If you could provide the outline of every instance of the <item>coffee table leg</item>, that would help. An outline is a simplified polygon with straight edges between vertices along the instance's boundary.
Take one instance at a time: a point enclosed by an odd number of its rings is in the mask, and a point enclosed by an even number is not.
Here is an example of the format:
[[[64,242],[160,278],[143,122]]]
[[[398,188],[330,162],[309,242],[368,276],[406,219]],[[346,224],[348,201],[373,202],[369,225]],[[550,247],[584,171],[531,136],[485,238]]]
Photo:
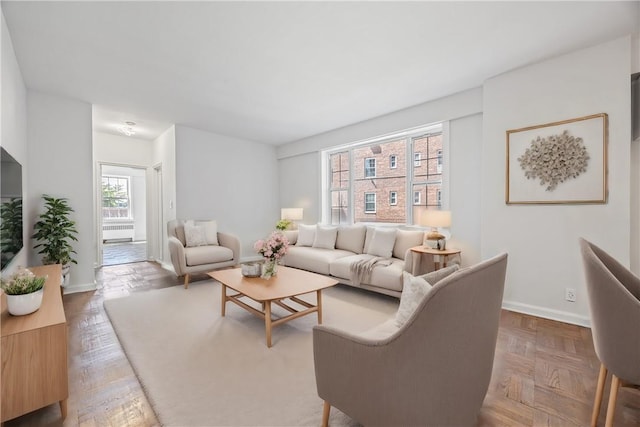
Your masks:
[[[222,292],[221,299],[221,316],[224,317],[226,313],[226,300],[227,302],[226,295],[226,285],[225,285],[221,283],[221,288]]]
[[[322,324],[322,303],[321,290],[317,290],[317,310],[318,320],[318,324]]]
[[[266,341],[267,347],[271,347],[272,345],[272,333],[271,335],[272,330],[271,307],[271,301],[266,301],[265,304],[265,319],[266,337]]]

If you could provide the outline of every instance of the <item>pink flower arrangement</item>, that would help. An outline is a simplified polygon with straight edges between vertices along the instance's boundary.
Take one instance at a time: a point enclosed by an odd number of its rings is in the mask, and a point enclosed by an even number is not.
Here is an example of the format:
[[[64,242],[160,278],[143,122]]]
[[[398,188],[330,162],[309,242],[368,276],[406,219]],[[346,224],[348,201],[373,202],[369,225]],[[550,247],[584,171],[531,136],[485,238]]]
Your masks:
[[[254,249],[264,257],[270,260],[279,260],[287,253],[289,245],[289,241],[283,233],[278,232],[274,232],[265,240],[261,239],[255,242]]]

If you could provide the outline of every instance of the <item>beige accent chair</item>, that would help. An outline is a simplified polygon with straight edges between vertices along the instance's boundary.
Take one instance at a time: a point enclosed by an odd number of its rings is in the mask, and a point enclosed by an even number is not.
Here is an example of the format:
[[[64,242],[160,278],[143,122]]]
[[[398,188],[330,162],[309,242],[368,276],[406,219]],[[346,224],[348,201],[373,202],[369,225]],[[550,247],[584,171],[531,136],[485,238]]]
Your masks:
[[[640,324],[640,279],[599,247],[581,238],[580,245],[583,260],[591,317],[591,324],[595,350],[601,363],[592,415],[591,426],[596,426],[600,410],[607,373],[611,370],[612,380],[605,423],[606,426],[612,426],[619,386],[640,385],[640,332],[638,328]]]
[[[486,394],[491,377],[498,331],[508,254],[502,254],[473,266],[462,269],[437,282],[429,291],[406,322],[386,337],[372,339],[370,333],[352,334],[327,326],[315,326],[313,332],[313,345],[318,396],[324,400],[323,425],[327,426],[331,406],[336,407],[364,426],[417,426],[474,425]]]
[[[239,264],[240,252],[240,241],[236,236],[227,233],[217,232],[217,238],[219,245],[205,245],[201,246],[187,247],[184,228],[185,220],[172,220],[167,223],[168,239],[168,243],[172,264],[176,273],[179,277],[184,275],[184,286],[187,290],[189,283],[191,274],[206,272],[221,268],[233,266]]]

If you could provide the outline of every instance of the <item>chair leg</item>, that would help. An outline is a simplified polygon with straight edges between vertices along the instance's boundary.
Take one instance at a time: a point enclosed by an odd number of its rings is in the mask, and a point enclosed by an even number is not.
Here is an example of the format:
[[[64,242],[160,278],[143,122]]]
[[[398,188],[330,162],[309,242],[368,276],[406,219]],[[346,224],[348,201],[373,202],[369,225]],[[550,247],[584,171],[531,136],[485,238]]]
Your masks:
[[[605,423],[605,427],[613,427],[613,421],[617,396],[620,385],[620,379],[614,375],[612,375],[612,380],[610,392],[606,418]]]
[[[323,411],[322,416],[322,422],[321,426],[324,427],[328,427],[328,424],[331,406],[329,402],[328,401],[324,401]]]
[[[601,407],[602,400],[607,373],[607,369],[604,364],[601,363],[598,379],[595,398],[593,408],[591,423],[591,427],[596,427]]]
[[[185,274],[184,281],[184,288],[187,289],[188,289],[189,284],[190,276],[189,274]]]

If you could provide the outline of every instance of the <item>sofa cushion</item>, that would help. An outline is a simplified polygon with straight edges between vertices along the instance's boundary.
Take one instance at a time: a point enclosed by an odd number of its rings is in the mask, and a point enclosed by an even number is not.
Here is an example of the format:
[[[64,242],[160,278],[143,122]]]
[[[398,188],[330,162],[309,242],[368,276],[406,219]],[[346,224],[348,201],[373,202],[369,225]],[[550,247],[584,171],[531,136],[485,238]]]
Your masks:
[[[366,232],[366,227],[363,225],[354,225],[350,226],[343,226],[338,229],[335,248],[350,251],[356,254],[361,254],[363,251]]]
[[[404,270],[404,261],[396,258],[391,258],[392,264],[387,266],[378,266],[373,269],[371,274],[370,283],[362,283],[373,286],[396,291],[400,292],[403,288],[403,283],[402,274]]]
[[[392,263],[387,266],[379,265],[373,268],[370,278],[370,280],[361,282],[362,285],[368,285],[401,292],[402,288],[402,273],[404,270],[404,261],[399,259],[391,258]],[[331,275],[335,277],[348,280],[352,280],[350,267],[352,263],[362,260],[369,260],[375,257],[373,255],[365,254],[352,255],[350,256],[342,257],[331,262],[330,271]]]
[[[393,257],[401,259],[405,259],[406,251],[412,247],[418,246],[422,244],[424,239],[424,230],[414,230],[398,229],[396,233],[395,243],[393,250]]]
[[[347,251],[335,249],[326,249],[301,246],[290,246],[287,254],[284,258],[284,265],[293,267],[326,275],[330,275],[330,264],[337,259],[348,256],[353,255],[353,253]]]
[[[186,247],[194,247],[207,245],[206,235],[205,231],[205,227],[201,225],[197,225],[192,221],[187,221],[184,225],[184,230],[186,242]]]
[[[229,261],[233,260],[233,251],[230,249],[222,246],[206,245],[207,246],[189,247],[185,248],[185,257],[187,266],[194,266]]]
[[[332,276],[344,279],[351,280],[351,272],[350,267],[352,263],[357,262],[363,260],[369,260],[375,257],[373,255],[365,254],[352,254],[349,256],[343,257],[335,260],[331,263],[330,268],[330,273]]]
[[[199,226],[203,226],[206,240],[206,244],[211,245],[219,245],[217,234],[217,222],[214,220],[207,221],[196,221],[195,224]]]
[[[335,245],[338,231],[338,227],[327,227],[318,225],[316,229],[315,236],[312,247],[317,248],[331,249],[335,249]]]
[[[386,229],[382,228],[375,228],[368,250],[365,252],[371,255],[387,258],[391,258],[393,253],[397,230],[393,228]]]
[[[298,246],[312,246],[315,239],[316,225],[310,225],[300,224],[298,227],[298,238],[296,244]]]

